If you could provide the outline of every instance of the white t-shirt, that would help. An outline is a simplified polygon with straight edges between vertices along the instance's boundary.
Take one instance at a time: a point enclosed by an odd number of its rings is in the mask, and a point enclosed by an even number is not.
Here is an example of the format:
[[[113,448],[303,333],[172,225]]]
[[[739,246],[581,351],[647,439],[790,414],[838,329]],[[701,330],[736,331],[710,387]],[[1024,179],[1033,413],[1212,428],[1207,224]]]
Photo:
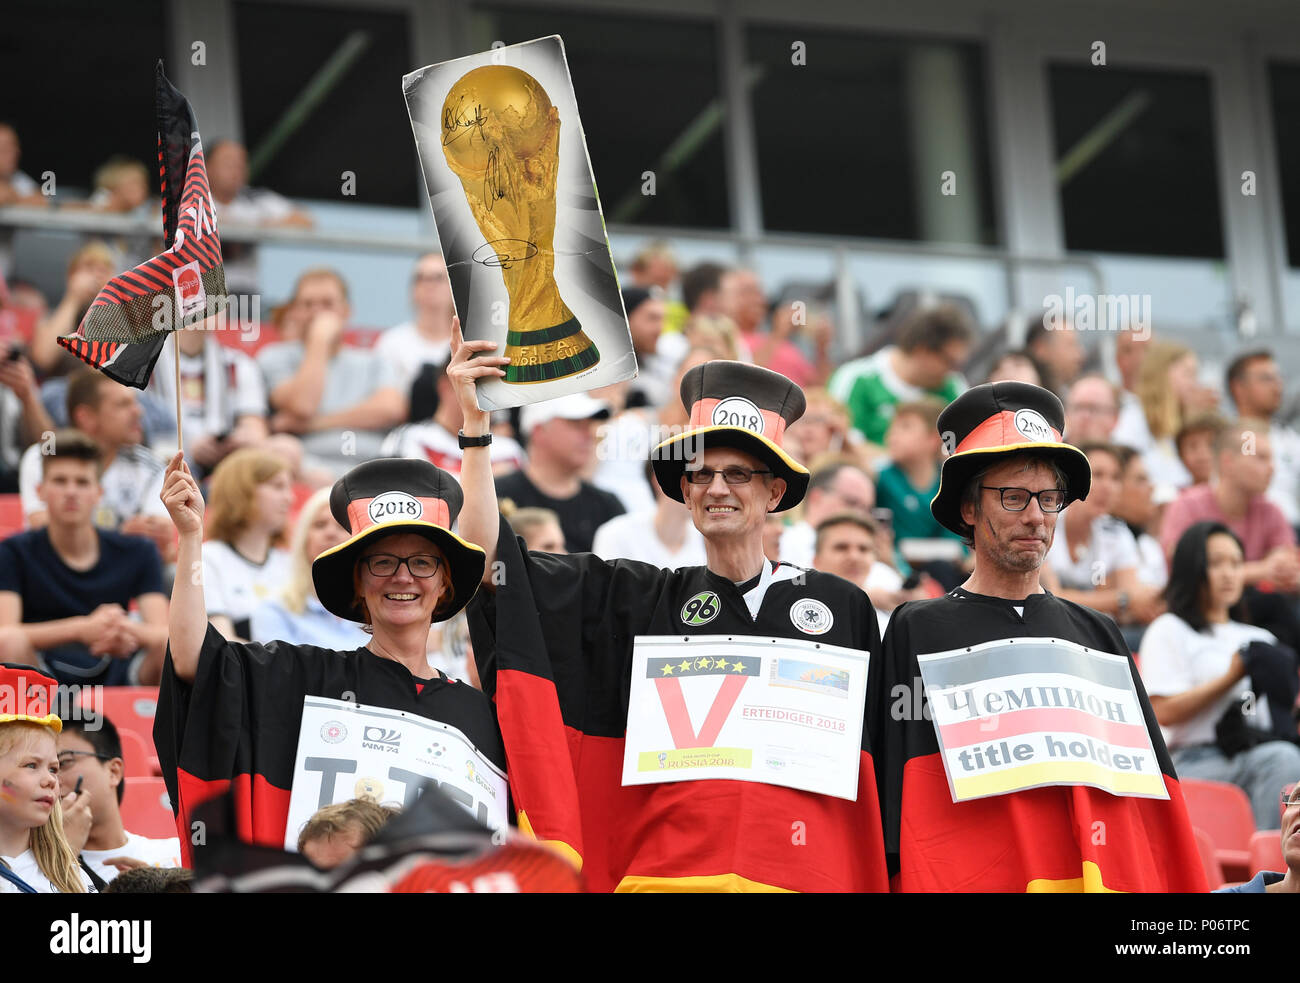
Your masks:
[[[246,187],[237,192],[230,202],[223,204],[215,203],[220,224],[245,225],[257,225],[280,221],[292,214],[294,207],[289,200],[271,190]]]
[[[877,559],[873,564],[868,573],[864,586],[865,591],[870,595],[873,591],[880,592],[894,592],[902,589],[905,580],[898,571]],[[879,628],[882,638],[889,622],[892,612],[875,607]]]
[[[654,495],[645,475],[645,464],[656,444],[669,436],[667,431],[660,432],[653,410],[638,408],[620,413],[614,419],[598,422],[597,468],[590,480],[594,485],[617,496],[629,513],[655,509]]]
[[[10,870],[38,893],[59,893],[40,870],[33,852],[29,849],[16,857],[0,857]],[[4,878],[0,878],[0,893],[23,893],[14,885]],[[94,893],[95,889],[87,874],[79,866],[77,872],[88,893]]]
[[[100,479],[102,495],[94,517],[94,525],[116,531],[125,520],[139,515],[168,517],[168,513],[160,498],[166,465],[162,459],[142,445],[130,445],[119,449]],[[36,491],[42,479],[41,443],[37,442],[25,450],[20,462],[19,483],[24,520],[33,513],[47,510]]]
[[[384,362],[389,374],[388,381],[405,396],[409,394],[412,383],[424,364],[440,365],[446,362],[450,354],[450,340],[433,341],[421,334],[414,322],[406,322],[385,330],[376,342],[374,350]]]
[[[592,552],[604,560],[627,559],[642,561],[664,569],[707,565],[707,559],[703,537],[688,517],[683,545],[674,553],[659,538],[654,527],[655,511],[644,511],[617,516],[602,524],[595,533]]]
[[[1139,652],[1142,678],[1149,696],[1175,696],[1223,676],[1228,670],[1233,653],[1243,644],[1256,640],[1276,644],[1276,638],[1265,629],[1234,622],[1211,625],[1206,633],[1199,633],[1174,613],[1165,613],[1154,620],[1143,635]],[[1215,726],[1226,710],[1252,688],[1248,675],[1202,713],[1180,724],[1161,727],[1169,749],[1215,742]],[[1258,717],[1252,726],[1267,730],[1272,724],[1267,702],[1259,699],[1254,705]]]
[[[126,831],[127,841],[121,848],[98,851],[83,850],[81,857],[105,882],[111,882],[121,871],[118,867],[104,863],[110,858],[125,857],[142,861],[152,867],[161,868],[176,868],[182,866],[178,838],[152,839]]]
[[[784,562],[812,569],[816,543],[816,531],[810,523],[804,521],[786,527],[781,534],[779,550],[780,559]]]
[[[1300,433],[1290,427],[1273,423],[1270,433],[1274,470],[1271,483],[1265,495],[1281,509],[1289,524],[1300,525]]]
[[[1065,530],[1065,517],[1068,513],[1068,509],[1060,513],[1053,540],[1047,554],[1047,561],[1058,577],[1063,588],[1077,590],[1092,590],[1114,583],[1113,576],[1121,570],[1138,568],[1139,563],[1137,544],[1132,534],[1123,522],[1108,515],[1099,516],[1092,521],[1090,539],[1085,543],[1075,543],[1072,557]]]
[[[204,601],[209,615],[225,615],[235,622],[248,620],[261,602],[279,595],[291,576],[291,565],[288,551],[272,547],[264,563],[258,564],[247,559],[224,541],[210,540],[203,544]]]
[[[1125,394],[1126,398],[1122,398],[1117,423],[1110,436],[1111,443],[1133,448],[1141,454],[1154,488],[1156,502],[1171,502],[1178,491],[1192,484],[1192,477],[1179,458],[1173,438],[1168,437],[1158,440],[1152,435],[1140,400],[1130,394]]]
[[[386,437],[380,449],[380,456],[411,458],[428,461],[459,479],[464,452],[459,446],[458,436],[433,421],[400,425]],[[511,438],[494,434],[489,449],[490,460],[494,469],[520,470],[524,467],[526,456],[521,446]]]
[[[1136,540],[1139,560],[1138,567],[1138,578],[1140,583],[1164,589],[1168,581],[1168,568],[1165,555],[1157,539],[1144,531]]]
[[[219,343],[214,337],[208,337],[203,352],[196,356],[180,355],[181,401],[186,442],[208,435],[216,436],[232,430],[241,417],[251,416],[265,417],[268,411],[266,386],[256,362],[246,353]],[[158,364],[173,367],[171,371],[153,373],[148,391],[155,393],[165,405],[173,419],[176,406],[173,337],[167,337]],[[175,435],[165,435],[163,443],[174,453]]]

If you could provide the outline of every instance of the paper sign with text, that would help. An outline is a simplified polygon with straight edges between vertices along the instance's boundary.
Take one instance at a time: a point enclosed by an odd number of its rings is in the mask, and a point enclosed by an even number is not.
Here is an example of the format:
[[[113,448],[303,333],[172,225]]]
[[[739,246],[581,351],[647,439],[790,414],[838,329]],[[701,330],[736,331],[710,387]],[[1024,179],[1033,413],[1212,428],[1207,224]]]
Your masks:
[[[999,640],[963,649],[918,655],[919,666],[954,802],[1052,785],[1089,785],[1120,796],[1169,798],[1130,670],[1128,657],[1094,650],[1060,639],[1026,637]]]
[[[867,652],[795,639],[712,636],[642,636],[635,639],[623,775],[624,786],[708,779],[737,779],[779,785],[856,801],[868,663]]]
[[[304,702],[285,838],[286,849],[296,852],[299,833],[309,818],[322,807],[360,797],[408,809],[418,798],[420,784],[427,778],[489,828],[496,829],[507,826],[507,784],[505,774],[487,758],[454,726],[402,711],[310,696]]]

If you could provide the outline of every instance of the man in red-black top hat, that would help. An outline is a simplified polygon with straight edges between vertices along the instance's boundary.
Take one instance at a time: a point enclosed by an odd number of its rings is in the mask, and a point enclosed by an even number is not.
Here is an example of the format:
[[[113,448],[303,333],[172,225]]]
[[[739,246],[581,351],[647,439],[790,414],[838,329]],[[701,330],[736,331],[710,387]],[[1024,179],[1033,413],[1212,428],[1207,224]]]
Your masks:
[[[1109,617],[1054,596],[1041,587],[1038,577],[1062,508],[1087,495],[1092,477],[1086,456],[1062,440],[1064,413],[1060,400],[1046,389],[1014,381],[975,386],[948,406],[937,424],[951,452],[930,510],[941,524],[963,536],[974,551],[975,567],[967,582],[942,598],[903,604],[891,618],[869,696],[886,846],[894,890],[932,892],[1205,891],[1205,880],[1179,785],[1143,686],[1118,628]]]
[[[879,650],[877,619],[865,592],[839,577],[765,560],[761,543],[767,515],[799,504],[810,476],[781,446],[785,429],[805,411],[804,393],[788,379],[766,369],[720,359],[695,367],[683,376],[680,395],[691,416],[688,429],[656,447],[651,457],[660,488],[687,506],[706,543],[707,566],[667,570],[635,561],[526,551],[500,524],[490,471],[488,415],[477,406],[474,379],[500,376],[504,358],[488,355],[492,342],[462,342],[456,323],[450,373],[465,416],[461,533],[487,551],[484,587],[468,611],[484,691],[493,694],[511,768],[511,787],[520,825],[579,862],[592,891],[878,891],[887,889],[871,748],[864,735],[865,689],[851,690]],[[831,714],[849,737],[813,761],[813,714],[790,720],[781,696],[761,688],[797,663],[789,685],[814,690],[834,679],[846,687]],[[694,777],[716,760],[733,772]],[[646,720],[665,728],[638,744]],[[827,672],[835,650],[844,668]]]

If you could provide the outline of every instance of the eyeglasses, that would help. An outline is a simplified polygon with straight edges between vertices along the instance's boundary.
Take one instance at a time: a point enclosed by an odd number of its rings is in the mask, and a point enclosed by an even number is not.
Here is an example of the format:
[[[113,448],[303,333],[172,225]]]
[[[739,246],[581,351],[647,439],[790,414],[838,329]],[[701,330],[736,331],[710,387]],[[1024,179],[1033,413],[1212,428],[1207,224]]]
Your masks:
[[[115,756],[95,752],[77,751],[66,751],[58,754],[57,759],[60,769],[66,769],[71,767],[75,762],[75,758],[81,756],[93,757],[102,761],[111,761]]]
[[[1280,796],[1280,805],[1283,813],[1289,808],[1296,805],[1300,805],[1300,785],[1295,786],[1289,786],[1283,790]]]
[[[691,484],[711,485],[715,476],[720,473],[728,485],[748,484],[756,474],[772,474],[771,470],[754,470],[738,466],[729,466],[718,471],[711,468],[702,467],[696,470],[687,469],[686,473],[687,479]]]
[[[400,557],[390,554],[374,554],[363,558],[371,574],[377,577],[386,577],[394,575],[402,564],[406,564],[408,570],[413,577],[425,579],[433,576],[439,571],[443,558],[428,554],[417,554],[406,557]]]
[[[1047,489],[1032,493],[1026,488],[986,486],[980,486],[986,490],[994,490],[999,491],[1003,508],[1008,511],[1019,512],[1026,509],[1030,500],[1036,498],[1043,513],[1058,513],[1065,507],[1065,492],[1059,489]]]

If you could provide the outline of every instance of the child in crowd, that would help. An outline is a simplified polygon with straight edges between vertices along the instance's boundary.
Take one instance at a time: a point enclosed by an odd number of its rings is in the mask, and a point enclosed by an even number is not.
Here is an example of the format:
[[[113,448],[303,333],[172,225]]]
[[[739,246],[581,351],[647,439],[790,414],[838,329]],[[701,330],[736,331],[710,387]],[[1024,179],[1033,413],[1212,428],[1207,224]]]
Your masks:
[[[57,681],[28,666],[0,664],[0,686],[10,693],[26,695],[6,708],[23,712],[0,712],[0,893],[89,893],[92,882],[78,864],[76,853],[65,838],[59,788],[57,736],[63,726],[59,717],[53,713]]]

